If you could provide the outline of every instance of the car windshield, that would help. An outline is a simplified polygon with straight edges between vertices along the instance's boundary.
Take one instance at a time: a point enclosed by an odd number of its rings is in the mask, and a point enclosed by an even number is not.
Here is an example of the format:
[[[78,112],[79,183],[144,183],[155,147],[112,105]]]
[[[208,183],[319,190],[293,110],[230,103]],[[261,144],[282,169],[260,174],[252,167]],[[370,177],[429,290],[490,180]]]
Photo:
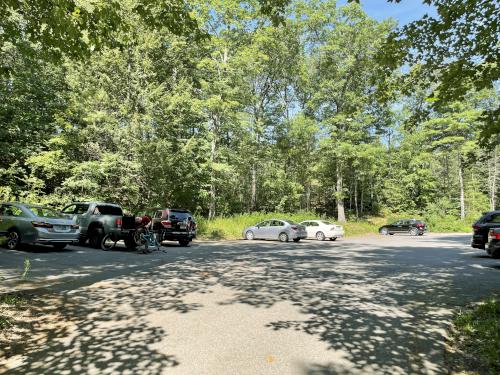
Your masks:
[[[170,212],[169,219],[172,220],[183,221],[189,219],[187,218],[192,218],[192,216],[190,212],[186,212],[180,211],[170,210]]]
[[[322,221],[320,222],[326,225],[333,225],[331,222],[327,221]]]
[[[64,216],[60,213],[50,208],[44,207],[36,207],[30,206],[32,207],[27,207],[34,215],[38,217],[53,218],[64,218]]]

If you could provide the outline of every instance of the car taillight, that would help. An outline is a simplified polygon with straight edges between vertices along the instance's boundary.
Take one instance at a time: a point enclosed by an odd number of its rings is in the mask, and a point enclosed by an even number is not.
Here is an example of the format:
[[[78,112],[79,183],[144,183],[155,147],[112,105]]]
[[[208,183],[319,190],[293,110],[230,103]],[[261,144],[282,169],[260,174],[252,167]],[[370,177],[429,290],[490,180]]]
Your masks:
[[[500,231],[490,230],[489,235],[489,236],[491,239],[495,239],[500,240]]]
[[[77,230],[79,229],[79,225],[74,224],[70,226],[72,227],[70,228]]]
[[[423,228],[424,226],[424,224],[417,224],[417,226],[416,224],[417,228]]]
[[[53,228],[53,225],[49,223],[34,221],[31,222],[34,227],[43,228]]]
[[[473,225],[472,227],[474,231],[476,231],[480,229],[480,226],[476,225]]]
[[[116,218],[115,222],[115,226],[118,228],[121,228],[122,224],[122,218]]]
[[[170,221],[166,220],[162,221],[161,222],[162,226],[165,228],[170,228],[172,227],[172,223]]]
[[[299,228],[296,226],[291,226],[292,231],[293,230],[297,230]]]

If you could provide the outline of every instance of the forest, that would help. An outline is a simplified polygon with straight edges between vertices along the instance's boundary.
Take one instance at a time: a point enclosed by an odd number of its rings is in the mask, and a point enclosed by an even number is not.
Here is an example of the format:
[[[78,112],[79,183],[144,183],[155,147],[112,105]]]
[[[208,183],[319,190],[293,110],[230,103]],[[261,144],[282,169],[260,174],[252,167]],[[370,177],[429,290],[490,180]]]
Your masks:
[[[119,203],[132,213],[156,207],[185,207],[206,218],[258,212],[307,213],[334,217],[340,222],[375,216],[400,214],[461,220],[470,224],[481,212],[497,208],[499,197],[500,141],[498,120],[499,96],[499,7],[496,1],[427,1],[438,10],[437,18],[429,17],[402,27],[393,18],[379,21],[366,14],[358,1],[308,0],[245,2],[231,0],[175,1],[124,0],[119,2],[48,0],[22,2],[3,0],[0,12],[0,199],[39,203],[59,207],[71,201],[96,200]]]

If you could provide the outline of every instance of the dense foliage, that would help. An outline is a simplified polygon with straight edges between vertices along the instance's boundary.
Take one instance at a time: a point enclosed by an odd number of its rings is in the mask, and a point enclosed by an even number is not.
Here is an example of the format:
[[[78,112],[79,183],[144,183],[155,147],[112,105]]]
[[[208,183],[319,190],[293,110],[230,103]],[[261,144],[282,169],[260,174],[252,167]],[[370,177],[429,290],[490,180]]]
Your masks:
[[[80,33],[85,12],[100,11],[88,26],[92,32],[82,46],[57,39],[37,40],[29,30],[41,27],[28,11],[8,13],[12,31],[0,39],[0,200],[21,200],[59,205],[74,200],[96,199],[121,203],[132,212],[158,206],[183,206],[209,217],[258,211],[281,212],[311,211],[344,219],[388,212],[455,218],[473,217],[497,204],[498,149],[479,147],[479,133],[487,120],[484,115],[499,108],[498,87],[471,87],[461,100],[450,99],[436,106],[432,94],[441,83],[422,74],[425,66],[390,64],[379,56],[387,56],[388,40],[397,27],[393,20],[378,22],[366,15],[356,1],[339,8],[334,0],[292,1],[281,23],[276,21],[275,5],[280,9],[288,2],[243,2],[214,0],[190,2],[188,30],[178,25],[179,19],[160,22],[166,2],[127,0],[116,6],[97,2],[102,8],[85,8],[78,14],[64,15]],[[100,23],[110,11],[117,26],[110,28]],[[65,47],[77,53],[62,53],[56,58],[46,53],[54,49],[64,52]],[[202,37],[192,38],[195,27]],[[87,48],[97,39],[96,48]]]

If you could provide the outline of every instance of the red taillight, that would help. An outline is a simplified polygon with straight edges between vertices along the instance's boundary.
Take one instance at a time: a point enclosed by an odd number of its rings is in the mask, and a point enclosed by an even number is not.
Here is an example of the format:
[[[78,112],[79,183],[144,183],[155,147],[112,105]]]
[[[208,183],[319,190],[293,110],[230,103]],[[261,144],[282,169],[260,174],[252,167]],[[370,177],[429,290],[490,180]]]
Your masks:
[[[500,231],[496,231],[492,230],[489,232],[489,236],[491,239],[495,239],[500,240]]]
[[[417,224],[416,227],[419,228],[423,228],[424,226],[424,224]]]
[[[32,222],[31,222],[34,227],[43,228],[53,228],[53,225],[49,223],[34,221]]]
[[[116,218],[115,222],[115,226],[118,228],[121,228],[122,224],[122,218]]]
[[[172,227],[172,223],[170,221],[166,220],[162,221],[161,222],[162,226],[165,228],[170,228]]]

